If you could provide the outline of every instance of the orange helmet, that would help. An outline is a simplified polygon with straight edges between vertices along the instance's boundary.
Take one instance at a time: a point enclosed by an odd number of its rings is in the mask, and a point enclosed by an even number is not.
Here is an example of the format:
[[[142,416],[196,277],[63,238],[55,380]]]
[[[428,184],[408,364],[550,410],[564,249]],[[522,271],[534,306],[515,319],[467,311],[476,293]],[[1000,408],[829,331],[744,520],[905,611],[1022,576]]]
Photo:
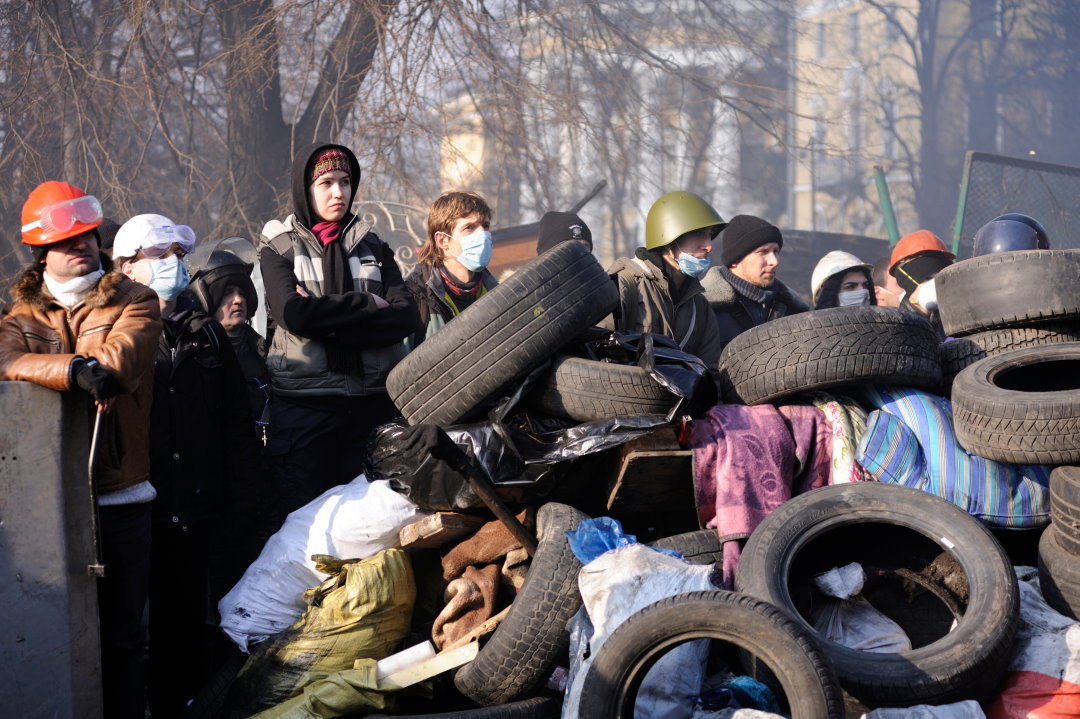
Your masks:
[[[937,236],[929,230],[921,229],[904,236],[893,248],[890,259],[889,273],[895,275],[896,266],[902,260],[924,252],[938,252],[948,257],[949,261],[956,260],[955,256]]]
[[[65,182],[48,181],[41,184],[30,193],[22,208],[22,243],[37,246],[53,244],[78,235],[98,227],[104,218],[99,200],[84,191]]]

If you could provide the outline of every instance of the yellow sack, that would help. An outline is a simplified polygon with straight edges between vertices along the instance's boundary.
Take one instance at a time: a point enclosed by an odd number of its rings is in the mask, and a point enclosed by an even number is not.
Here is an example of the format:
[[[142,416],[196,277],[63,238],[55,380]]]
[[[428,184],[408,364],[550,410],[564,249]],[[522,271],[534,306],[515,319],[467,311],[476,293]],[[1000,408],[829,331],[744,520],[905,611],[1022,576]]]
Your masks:
[[[386,549],[366,560],[341,560],[324,555],[313,557],[319,570],[332,575],[321,585],[305,592],[304,597],[309,607],[295,625],[256,647],[230,689],[226,714],[231,719],[241,719],[266,710],[301,694],[306,687],[343,670],[352,670],[357,659],[379,660],[395,652],[408,631],[416,594],[415,580],[407,554],[401,549]],[[377,702],[362,704],[356,707],[388,708],[381,698]],[[357,685],[365,684],[364,676],[357,676]],[[370,689],[375,693],[373,680]]]

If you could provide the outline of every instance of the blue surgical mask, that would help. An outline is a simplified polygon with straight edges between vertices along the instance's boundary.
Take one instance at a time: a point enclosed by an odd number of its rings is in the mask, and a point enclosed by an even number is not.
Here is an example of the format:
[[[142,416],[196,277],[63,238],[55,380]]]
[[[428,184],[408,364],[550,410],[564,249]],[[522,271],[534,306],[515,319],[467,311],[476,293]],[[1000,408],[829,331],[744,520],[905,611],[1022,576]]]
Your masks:
[[[462,251],[456,258],[460,263],[471,271],[480,271],[489,264],[492,254],[492,234],[486,230],[479,230],[459,239]]]
[[[711,265],[710,259],[708,257],[700,259],[683,251],[677,259],[680,270],[685,274],[696,279],[700,279],[707,271]]]
[[[167,301],[173,300],[188,286],[190,279],[187,267],[180,257],[176,254],[159,260],[149,260],[149,267],[151,275],[148,285],[159,297]]]

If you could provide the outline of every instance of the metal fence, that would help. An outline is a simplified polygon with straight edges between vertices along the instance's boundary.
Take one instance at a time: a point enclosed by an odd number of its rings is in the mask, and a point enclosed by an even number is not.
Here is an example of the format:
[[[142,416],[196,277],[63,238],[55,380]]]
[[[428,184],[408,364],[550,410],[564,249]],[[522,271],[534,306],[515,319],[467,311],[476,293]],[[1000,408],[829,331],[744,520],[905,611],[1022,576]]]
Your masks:
[[[960,259],[970,257],[974,234],[983,224],[1006,212],[1021,212],[1035,218],[1046,228],[1053,248],[1080,248],[1080,167],[1067,166],[978,152],[968,152],[966,156],[953,237],[953,250]]]

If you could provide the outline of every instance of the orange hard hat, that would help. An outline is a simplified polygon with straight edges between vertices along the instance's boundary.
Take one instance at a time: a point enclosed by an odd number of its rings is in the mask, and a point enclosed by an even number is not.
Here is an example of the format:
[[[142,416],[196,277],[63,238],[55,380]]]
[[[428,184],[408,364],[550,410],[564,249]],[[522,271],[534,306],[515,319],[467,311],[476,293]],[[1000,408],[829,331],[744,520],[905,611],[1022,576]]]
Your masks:
[[[926,252],[937,252],[947,256],[950,261],[955,260],[955,256],[937,236],[929,230],[921,229],[904,236],[893,248],[890,259],[889,273],[895,275],[896,266],[902,260]]]
[[[22,209],[22,243],[37,246],[53,244],[78,235],[98,227],[104,218],[99,200],[81,189],[64,182],[48,181],[37,186],[29,195]]]

